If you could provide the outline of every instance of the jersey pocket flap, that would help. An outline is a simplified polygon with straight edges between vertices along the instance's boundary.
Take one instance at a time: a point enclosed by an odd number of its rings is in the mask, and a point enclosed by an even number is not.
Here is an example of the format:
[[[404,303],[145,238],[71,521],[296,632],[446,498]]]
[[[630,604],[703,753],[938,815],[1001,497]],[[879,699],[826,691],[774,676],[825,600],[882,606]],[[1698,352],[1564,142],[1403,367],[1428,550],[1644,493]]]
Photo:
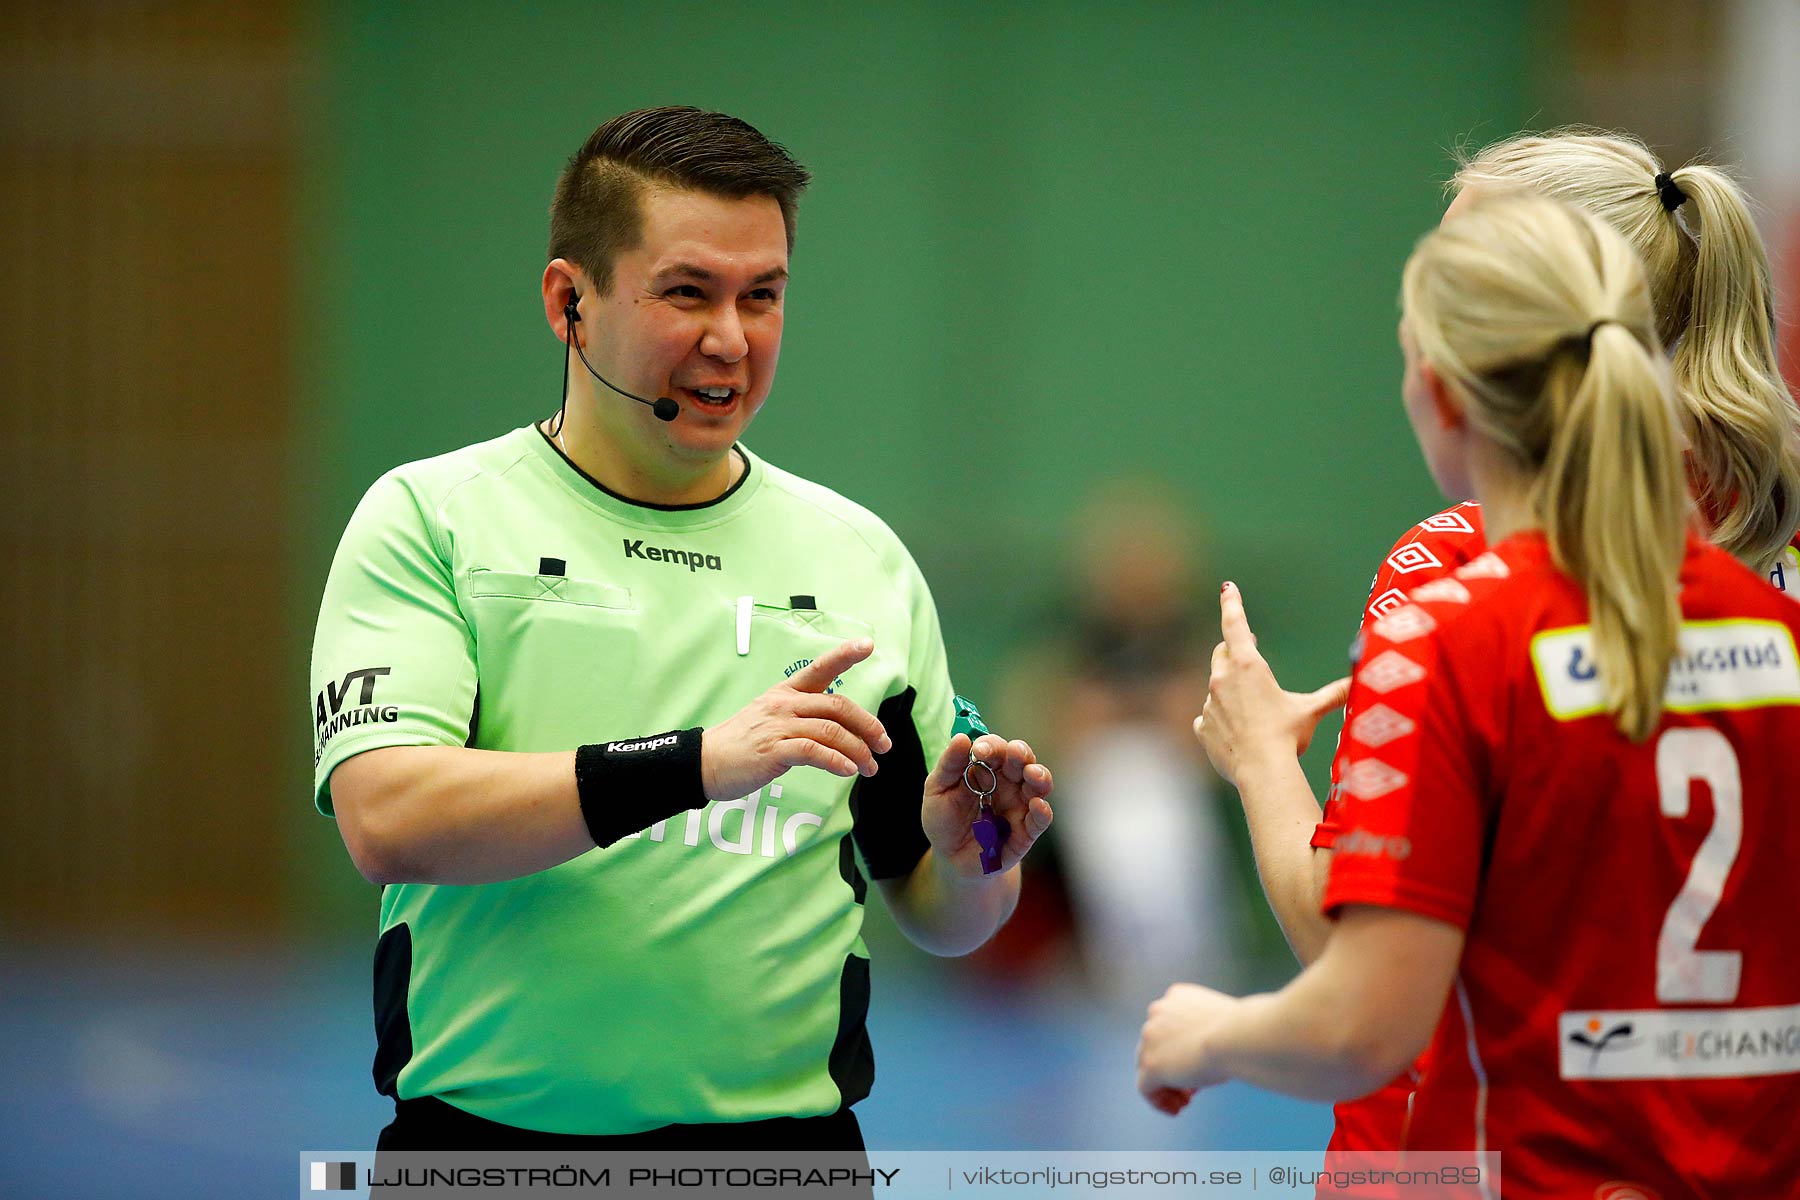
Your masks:
[[[808,632],[837,641],[841,641],[873,636],[875,631],[872,625],[850,616],[816,608],[795,608],[758,602],[754,604],[752,612],[759,622],[775,622],[793,630]]]
[[[470,571],[468,587],[471,598],[505,598],[557,602],[613,609],[632,609],[631,591],[621,586],[563,576],[496,571],[478,568]]]

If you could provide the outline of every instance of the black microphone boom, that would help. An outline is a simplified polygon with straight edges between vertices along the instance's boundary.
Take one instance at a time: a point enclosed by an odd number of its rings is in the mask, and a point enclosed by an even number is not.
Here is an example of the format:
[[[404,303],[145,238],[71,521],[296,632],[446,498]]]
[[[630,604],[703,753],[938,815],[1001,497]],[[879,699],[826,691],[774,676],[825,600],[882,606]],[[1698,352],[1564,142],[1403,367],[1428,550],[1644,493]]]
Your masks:
[[[620,395],[651,407],[656,417],[665,422],[672,422],[678,417],[680,410],[678,403],[670,397],[659,397],[653,401],[629,392],[613,384],[598,373],[586,359],[581,344],[573,340],[573,324],[580,321],[576,298],[572,296],[565,306],[565,334],[566,345],[573,349],[591,375],[606,387]],[[564,406],[567,396],[567,357],[565,353],[564,391]],[[560,410],[558,425],[560,430]]]
[[[673,422],[678,416],[680,411],[678,403],[670,397],[659,397],[653,401],[626,391],[602,377],[587,361],[579,343],[571,343],[584,366],[594,378],[613,391],[625,397],[651,407],[656,417],[665,422]]]

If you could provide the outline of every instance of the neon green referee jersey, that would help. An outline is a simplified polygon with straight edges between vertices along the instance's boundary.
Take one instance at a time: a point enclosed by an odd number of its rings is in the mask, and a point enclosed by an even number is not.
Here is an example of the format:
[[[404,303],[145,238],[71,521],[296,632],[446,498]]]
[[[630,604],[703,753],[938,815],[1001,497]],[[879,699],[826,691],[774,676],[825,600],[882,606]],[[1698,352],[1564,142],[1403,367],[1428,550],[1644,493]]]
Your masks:
[[[387,473],[364,496],[341,541],[323,597],[312,662],[316,806],[331,815],[330,773],[350,756],[382,746],[447,745],[506,751],[551,751],[719,722],[841,640],[870,635],[876,650],[834,688],[881,717],[896,746],[871,780],[796,768],[756,794],[687,811],[624,841],[522,879],[473,887],[401,883],[383,889],[376,960],[377,1087],[403,1100],[431,1095],[483,1118],[551,1133],[622,1134],[673,1124],[827,1114],[868,1094],[874,1066],[865,1026],[869,968],[861,927],[866,886],[852,842],[876,879],[906,875],[927,847],[919,821],[922,780],[950,737],[952,695],[935,607],[919,570],[897,537],[867,510],[742,451],[749,470],[729,494],[703,505],[664,509],[617,498],[577,469],[532,426]]]

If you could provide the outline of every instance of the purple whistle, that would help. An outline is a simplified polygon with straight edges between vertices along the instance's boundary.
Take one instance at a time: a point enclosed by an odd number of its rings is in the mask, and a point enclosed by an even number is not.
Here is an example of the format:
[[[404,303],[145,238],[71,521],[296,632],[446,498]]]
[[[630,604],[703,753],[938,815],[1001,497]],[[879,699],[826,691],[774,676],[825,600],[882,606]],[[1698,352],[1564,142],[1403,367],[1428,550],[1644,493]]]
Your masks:
[[[977,818],[972,825],[972,833],[980,848],[980,860],[984,874],[993,874],[1001,869],[1003,849],[1010,835],[1010,824],[984,803]]]

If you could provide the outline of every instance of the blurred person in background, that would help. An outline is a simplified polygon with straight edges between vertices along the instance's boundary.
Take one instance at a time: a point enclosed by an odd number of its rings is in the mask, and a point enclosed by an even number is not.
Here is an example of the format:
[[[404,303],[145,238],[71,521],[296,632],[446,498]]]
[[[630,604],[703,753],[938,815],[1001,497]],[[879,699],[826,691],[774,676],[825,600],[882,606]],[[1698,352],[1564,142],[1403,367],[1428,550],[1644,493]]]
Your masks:
[[[1050,776],[1024,742],[951,734],[952,692],[935,606],[909,552],[873,513],[756,457],[737,440],[770,394],[779,353],[797,202],[808,172],[743,120],[687,107],[630,112],[601,125],[569,161],[555,189],[541,305],[564,358],[563,409],[552,419],[383,475],[351,517],[326,585],[315,643],[316,797],[366,878],[383,886],[375,972],[376,1086],[397,1103],[380,1149],[862,1148],[853,1105],[870,1091],[869,964],[861,933],[867,869],[906,936],[934,954],[964,954],[989,937],[1016,905],[1019,860],[1050,822]],[[993,766],[996,811],[1011,824],[996,873],[983,873],[964,773],[972,753]]]
[[[1790,1117],[1800,1097],[1800,1054],[1784,1034],[1800,1017],[1800,969],[1781,920],[1800,898],[1789,863],[1800,846],[1800,818],[1785,787],[1800,734],[1800,608],[1692,529],[1683,416],[1643,265],[1632,245],[1599,217],[1540,195],[1488,195],[1458,207],[1409,259],[1403,281],[1404,406],[1432,475],[1446,495],[1476,498],[1492,548],[1411,595],[1370,628],[1354,677],[1338,835],[1323,904],[1338,920],[1316,959],[1280,994],[1239,1000],[1179,984],[1152,1008],[1140,1048],[1140,1090],[1164,1111],[1178,1111],[1196,1089],[1236,1078],[1292,1094],[1342,1100],[1375,1088],[1434,1037],[1398,1149],[1501,1152],[1506,1196],[1740,1196],[1784,1193],[1800,1170]],[[1261,661],[1237,591],[1226,586],[1213,687],[1234,702],[1208,706],[1198,728],[1219,771],[1242,784],[1284,777],[1311,725]],[[1492,1181],[1446,1194],[1493,1196]]]
[[[1108,1001],[1139,1009],[1166,984],[1171,963],[1242,981],[1256,892],[1240,831],[1191,732],[1192,716],[1206,695],[1206,652],[1214,634],[1204,596],[1200,532],[1170,490],[1135,480],[1100,484],[1082,498],[1069,539],[1068,575],[1056,611],[1035,614],[1036,639],[1016,651],[1003,690],[1007,713],[1032,730],[1058,763],[1058,823],[1046,846],[1066,892],[1077,950],[1095,990]],[[1055,888],[1034,888],[1031,903],[1047,903]]]
[[[1598,216],[1626,237],[1646,266],[1659,345],[1670,355],[1686,445],[1685,474],[1713,541],[1790,593],[1799,594],[1791,548],[1800,519],[1800,457],[1796,451],[1796,410],[1778,371],[1774,339],[1774,293],[1768,255],[1752,219],[1750,200],[1728,172],[1696,163],[1668,171],[1646,147],[1626,134],[1570,129],[1507,138],[1463,159],[1451,184],[1456,194],[1445,215],[1446,222],[1487,196],[1529,191],[1554,197]],[[1274,778],[1238,781],[1268,901],[1302,964],[1316,959],[1335,924],[1319,909],[1344,806],[1358,791],[1345,777],[1347,738],[1333,763],[1331,789],[1322,815],[1297,765]],[[1360,639],[1412,591],[1454,571],[1487,550],[1482,507],[1467,500],[1427,518],[1401,536],[1378,570],[1361,621]],[[1423,1068],[1417,1065],[1374,1094],[1337,1105],[1333,1151],[1392,1150],[1402,1144],[1408,1101]],[[1229,693],[1212,695],[1210,706],[1229,708],[1237,697]],[[1346,714],[1346,730],[1365,718],[1353,707]]]

